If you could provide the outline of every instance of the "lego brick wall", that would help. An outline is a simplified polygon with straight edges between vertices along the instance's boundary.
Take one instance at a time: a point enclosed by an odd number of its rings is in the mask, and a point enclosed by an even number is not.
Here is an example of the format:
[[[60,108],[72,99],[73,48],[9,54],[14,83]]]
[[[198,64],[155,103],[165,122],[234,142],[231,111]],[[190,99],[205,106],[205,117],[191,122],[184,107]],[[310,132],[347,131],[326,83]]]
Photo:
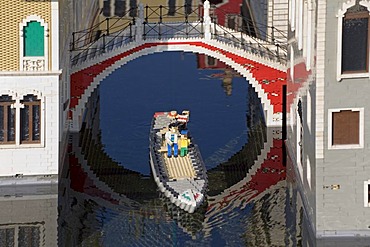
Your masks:
[[[28,15],[37,15],[44,19],[45,22],[48,23],[49,28],[51,27],[50,23],[51,19],[51,5],[50,1],[37,1],[15,0],[1,0],[0,9],[0,52],[0,71],[15,71],[19,70],[20,56],[20,49],[19,25]],[[48,47],[51,47],[50,43]],[[51,52],[49,52],[50,57]]]

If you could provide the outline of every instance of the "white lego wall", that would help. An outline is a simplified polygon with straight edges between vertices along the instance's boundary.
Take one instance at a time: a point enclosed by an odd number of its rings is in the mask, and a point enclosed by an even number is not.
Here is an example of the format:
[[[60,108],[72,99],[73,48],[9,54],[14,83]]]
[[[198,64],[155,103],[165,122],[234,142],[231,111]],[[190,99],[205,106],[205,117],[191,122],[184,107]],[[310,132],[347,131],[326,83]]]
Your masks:
[[[16,174],[31,175],[54,174],[58,174],[59,152],[59,77],[57,73],[48,73],[44,72],[31,75],[31,73],[20,73],[16,72],[12,74],[6,75],[0,77],[0,94],[13,94],[20,98],[24,95],[30,94],[41,95],[41,133],[42,142],[37,144],[22,144],[0,145],[0,176],[12,176]]]

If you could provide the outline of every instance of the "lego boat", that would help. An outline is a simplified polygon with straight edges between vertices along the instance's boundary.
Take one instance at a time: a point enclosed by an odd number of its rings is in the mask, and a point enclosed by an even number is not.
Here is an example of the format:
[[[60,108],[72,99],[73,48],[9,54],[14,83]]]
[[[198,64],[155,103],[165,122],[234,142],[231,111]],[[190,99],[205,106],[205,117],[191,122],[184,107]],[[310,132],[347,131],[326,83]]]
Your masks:
[[[156,112],[153,117],[151,125],[150,135],[149,139],[150,143],[150,161],[152,173],[155,181],[160,191],[173,203],[180,208],[190,213],[194,212],[196,208],[203,203],[208,183],[205,166],[197,145],[194,142],[186,126],[190,112],[184,110],[182,114],[178,114],[174,111],[169,112]],[[169,158],[169,152],[166,141],[166,135],[170,130],[179,137],[188,139],[187,153],[179,153],[176,158],[173,154]],[[174,152],[171,146],[170,153]]]

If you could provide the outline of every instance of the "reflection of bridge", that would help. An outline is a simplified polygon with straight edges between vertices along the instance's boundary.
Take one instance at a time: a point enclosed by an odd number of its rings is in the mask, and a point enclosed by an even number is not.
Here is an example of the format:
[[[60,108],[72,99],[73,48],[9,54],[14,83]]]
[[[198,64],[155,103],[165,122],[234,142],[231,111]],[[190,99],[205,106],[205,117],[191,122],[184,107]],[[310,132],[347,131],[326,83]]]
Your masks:
[[[270,130],[264,127],[263,117],[260,109],[254,109],[260,102],[254,90],[249,90],[249,107],[247,119],[247,124],[250,130],[248,141],[239,152],[230,157],[227,161],[208,171],[209,182],[208,201],[208,208],[202,213],[204,233],[209,234],[212,229],[227,224],[227,217],[237,209],[243,209],[248,204],[260,199],[280,182],[285,178],[285,169],[282,163],[282,141],[279,129]],[[88,103],[82,130],[78,133],[72,133],[70,140],[69,166],[71,182],[71,187],[75,192],[80,192],[107,208],[141,209],[145,210],[158,201],[157,187],[152,179],[144,176],[137,172],[126,169],[115,162],[106,154],[100,140],[99,117],[99,90],[95,90]],[[172,207],[171,212],[173,216],[177,214]]]
[[[275,188],[280,188],[279,182],[285,179],[285,167],[282,166],[282,142],[276,130],[269,130],[267,136],[269,140],[265,144],[258,159],[248,172],[244,172],[244,178],[227,188],[224,188],[221,193],[217,190],[213,191],[211,186],[209,193],[214,195],[208,195],[207,203],[208,203],[207,209],[201,212],[195,212],[198,216],[193,219],[181,212],[177,212],[173,206],[168,213],[178,221],[182,221],[189,217],[190,223],[182,222],[185,231],[194,234],[194,227],[202,224],[201,231],[207,236],[211,233],[212,229],[218,229],[223,226],[228,224],[228,220],[238,216],[238,210],[243,209],[252,203],[258,201]],[[148,215],[158,214],[158,209],[153,208],[149,205],[158,205],[158,193],[156,190],[156,186],[152,179],[145,178],[135,172],[127,170],[117,165],[113,167],[114,161],[109,162],[105,157],[105,163],[91,165],[87,164],[85,160],[76,159],[76,155],[81,157],[81,154],[75,153],[71,153],[70,158],[70,168],[71,188],[76,191],[85,194],[84,198],[95,201],[99,204],[106,208],[119,208],[136,212],[144,212]],[[237,176],[243,173],[243,164],[239,164],[241,168],[237,171],[228,170],[229,167],[224,163],[225,168],[220,169],[221,165],[219,167],[209,171],[210,184],[229,184],[228,178]],[[96,143],[85,134],[85,138],[90,139],[91,145],[85,143],[87,151],[89,149],[96,154],[86,154],[86,157],[91,156],[97,157],[104,150],[91,149]],[[241,161],[240,154],[229,159],[228,163],[236,163]],[[71,151],[83,151],[75,141]],[[249,154],[249,150],[245,148],[238,153]],[[92,130],[85,130],[86,133]],[[167,207],[172,205],[167,203]],[[221,178],[220,180],[213,180]]]
[[[267,126],[282,126],[282,85],[286,82],[285,61],[285,52],[281,45],[272,40],[266,41],[257,39],[242,32],[228,29],[211,21],[209,1],[205,1],[203,8],[204,14],[199,16],[199,11],[192,11],[176,8],[182,19],[170,19],[162,13],[163,7],[140,7],[128,10],[129,12],[137,11],[137,18],[131,19],[108,19],[87,30],[74,33],[71,47],[74,54],[72,60],[70,112],[69,116],[72,121],[72,130],[77,131],[81,129],[82,117],[86,108],[85,106],[90,96],[104,78],[121,66],[138,57],[154,53],[168,51],[185,51],[207,55],[215,58],[227,64],[247,79],[249,83],[253,86],[259,97],[264,109]]]

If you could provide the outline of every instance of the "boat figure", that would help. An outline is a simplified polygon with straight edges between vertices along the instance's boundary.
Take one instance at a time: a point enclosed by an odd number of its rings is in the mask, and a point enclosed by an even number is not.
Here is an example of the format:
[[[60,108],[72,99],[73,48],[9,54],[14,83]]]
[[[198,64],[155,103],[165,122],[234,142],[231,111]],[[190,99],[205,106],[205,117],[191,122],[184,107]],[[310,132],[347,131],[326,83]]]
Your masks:
[[[154,179],[158,186],[160,191],[164,193],[165,196],[169,198],[172,203],[189,213],[193,213],[198,206],[201,205],[204,200],[208,183],[205,166],[199,150],[187,128],[187,124],[189,120],[189,111],[183,111],[180,115],[174,110],[169,112],[156,112],[153,117],[151,127],[149,140],[150,144],[150,158],[151,168]]]

